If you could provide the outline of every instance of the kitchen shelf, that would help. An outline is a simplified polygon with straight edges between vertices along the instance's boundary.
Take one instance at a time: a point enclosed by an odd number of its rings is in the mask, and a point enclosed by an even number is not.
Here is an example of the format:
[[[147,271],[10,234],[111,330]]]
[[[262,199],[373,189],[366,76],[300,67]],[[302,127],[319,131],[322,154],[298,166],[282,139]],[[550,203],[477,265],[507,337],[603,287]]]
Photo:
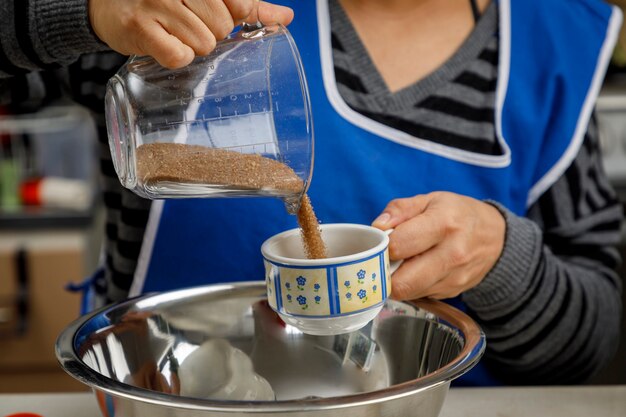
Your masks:
[[[15,211],[9,211],[0,209],[0,230],[28,230],[39,229],[62,228],[81,228],[91,225],[95,218],[96,207],[92,206],[89,210],[77,211],[57,209],[41,207],[22,207]]]

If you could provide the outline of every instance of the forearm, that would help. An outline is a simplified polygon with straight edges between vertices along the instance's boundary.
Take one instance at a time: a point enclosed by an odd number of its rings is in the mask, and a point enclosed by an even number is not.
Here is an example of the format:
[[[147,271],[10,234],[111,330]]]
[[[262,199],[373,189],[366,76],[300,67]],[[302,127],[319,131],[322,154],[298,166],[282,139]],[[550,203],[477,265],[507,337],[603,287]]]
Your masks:
[[[51,69],[74,62],[80,54],[107,49],[106,45],[99,41],[92,30],[89,21],[87,0],[20,0],[0,2],[0,77],[4,78],[35,70]]]
[[[514,375],[510,383],[574,383],[583,381],[611,360],[619,341],[619,325],[621,314],[620,281],[614,269],[619,261],[619,255],[613,247],[619,240],[619,227],[608,230],[601,225],[620,223],[621,213],[620,205],[612,204],[580,224],[564,230],[559,242],[549,242],[553,248],[546,244],[542,230],[531,220],[518,217],[503,209],[507,222],[507,236],[504,250],[497,264],[480,285],[464,294],[464,300],[475,314],[487,336],[488,350],[485,360],[493,364],[503,375]],[[575,233],[576,226],[588,228],[570,241],[566,233]]]

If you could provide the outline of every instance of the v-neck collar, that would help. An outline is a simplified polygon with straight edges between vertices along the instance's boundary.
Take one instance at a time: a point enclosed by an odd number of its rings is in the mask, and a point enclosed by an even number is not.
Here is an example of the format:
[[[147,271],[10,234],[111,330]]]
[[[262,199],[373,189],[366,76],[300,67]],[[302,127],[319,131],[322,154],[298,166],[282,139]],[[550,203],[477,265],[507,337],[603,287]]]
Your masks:
[[[498,30],[498,22],[497,5],[494,0],[490,3],[475,27],[466,39],[452,56],[445,63],[423,78],[395,92],[391,92],[377,68],[347,15],[338,0],[329,0],[329,10],[332,29],[347,52],[350,63],[355,72],[368,74],[362,79],[370,97],[382,106],[387,107],[394,102],[394,106],[412,105],[430,96],[443,86],[451,81],[463,72],[469,62],[477,58]]]

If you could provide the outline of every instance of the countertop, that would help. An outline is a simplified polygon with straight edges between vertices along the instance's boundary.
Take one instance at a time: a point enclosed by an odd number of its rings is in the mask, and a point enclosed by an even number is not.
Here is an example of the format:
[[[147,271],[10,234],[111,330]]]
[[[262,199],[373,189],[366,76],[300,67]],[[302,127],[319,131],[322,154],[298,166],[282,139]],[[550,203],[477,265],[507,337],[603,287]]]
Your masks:
[[[501,388],[454,388],[450,390],[441,412],[440,417],[609,417],[626,417],[626,385],[602,386]],[[101,417],[95,399],[91,393],[70,393],[66,394],[0,394],[0,417],[19,412],[30,412],[40,414],[44,417]]]

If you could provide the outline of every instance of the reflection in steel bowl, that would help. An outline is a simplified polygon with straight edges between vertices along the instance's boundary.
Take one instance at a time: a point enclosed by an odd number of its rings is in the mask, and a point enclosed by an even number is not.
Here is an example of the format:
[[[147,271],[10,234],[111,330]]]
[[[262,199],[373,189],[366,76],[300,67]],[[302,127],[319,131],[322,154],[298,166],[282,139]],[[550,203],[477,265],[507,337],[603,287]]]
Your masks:
[[[445,303],[432,301],[401,302],[389,300],[380,314],[364,328],[351,334],[335,336],[310,336],[284,323],[266,304],[264,282],[254,282],[208,286],[147,296],[112,305],[77,320],[66,328],[57,341],[57,355],[66,372],[96,390],[105,416],[230,416],[270,416],[279,413],[285,416],[365,416],[438,416],[451,381],[471,369],[479,360],[485,349],[485,336],[472,319]]]

